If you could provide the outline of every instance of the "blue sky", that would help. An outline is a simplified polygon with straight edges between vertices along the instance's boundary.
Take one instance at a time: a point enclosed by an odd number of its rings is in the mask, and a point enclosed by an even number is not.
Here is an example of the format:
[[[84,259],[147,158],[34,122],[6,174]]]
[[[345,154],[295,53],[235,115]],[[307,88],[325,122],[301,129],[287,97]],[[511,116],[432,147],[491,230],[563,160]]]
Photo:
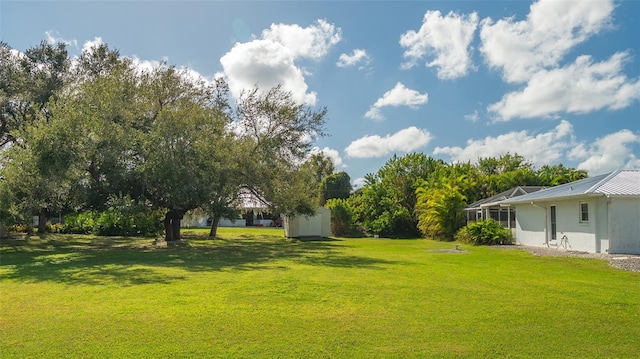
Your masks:
[[[208,79],[225,75],[234,94],[256,83],[265,87],[281,83],[302,103],[329,108],[327,127],[330,136],[317,140],[317,149],[333,158],[337,169],[346,171],[357,185],[366,174],[376,172],[392,155],[418,151],[448,161],[475,161],[479,158],[517,152],[538,166],[561,163],[588,171],[591,176],[622,168],[640,168],[640,1],[299,1],[23,1],[0,1],[0,38],[21,52],[43,40],[66,41],[73,56],[100,40],[146,67],[164,60]]]

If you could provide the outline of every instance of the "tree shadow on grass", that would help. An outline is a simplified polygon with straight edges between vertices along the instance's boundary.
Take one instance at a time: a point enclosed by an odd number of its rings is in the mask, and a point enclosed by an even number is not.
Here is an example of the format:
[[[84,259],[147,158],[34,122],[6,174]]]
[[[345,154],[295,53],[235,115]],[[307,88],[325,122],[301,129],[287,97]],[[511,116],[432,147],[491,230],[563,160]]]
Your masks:
[[[126,286],[148,284],[167,284],[180,280],[185,280],[186,276],[178,275],[171,269],[179,269],[191,272],[214,271],[238,271],[287,269],[286,260],[296,263],[330,267],[384,269],[384,265],[398,263],[379,259],[344,254],[342,246],[338,246],[335,241],[323,241],[303,242],[274,237],[205,240],[194,237],[186,240],[177,245],[152,244],[152,239],[63,235],[52,235],[38,238],[22,238],[0,241],[0,278],[23,282],[41,282],[45,281],[69,284],[110,285]]]

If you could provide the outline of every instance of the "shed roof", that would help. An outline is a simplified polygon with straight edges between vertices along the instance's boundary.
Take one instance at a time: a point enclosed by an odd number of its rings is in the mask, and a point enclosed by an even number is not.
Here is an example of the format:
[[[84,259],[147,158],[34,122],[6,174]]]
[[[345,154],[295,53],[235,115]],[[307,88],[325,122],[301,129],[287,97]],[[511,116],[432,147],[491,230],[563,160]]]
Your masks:
[[[640,170],[621,170],[613,172],[591,177],[546,189],[533,193],[502,201],[501,204],[509,204],[522,203],[539,200],[548,200],[578,196],[598,195],[607,196],[636,196],[640,197]]]

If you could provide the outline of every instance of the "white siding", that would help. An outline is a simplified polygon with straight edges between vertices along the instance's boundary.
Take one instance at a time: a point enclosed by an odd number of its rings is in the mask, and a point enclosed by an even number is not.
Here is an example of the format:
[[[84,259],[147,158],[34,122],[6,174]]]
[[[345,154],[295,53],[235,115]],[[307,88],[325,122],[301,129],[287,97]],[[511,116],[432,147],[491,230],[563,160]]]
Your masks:
[[[612,198],[583,196],[585,197],[536,203],[537,207],[530,204],[516,204],[516,243],[524,245],[556,247],[560,249],[598,253],[613,253],[640,254],[640,198],[634,197],[618,197]],[[551,240],[550,229],[550,208],[553,204],[556,208],[557,240]],[[581,203],[588,203],[589,221],[581,221]]]
[[[610,204],[611,236],[609,253],[640,254],[640,198],[624,198],[619,197],[612,198]]]
[[[246,227],[246,219],[237,219],[234,221],[224,218],[220,218],[218,226],[221,227]]]
[[[596,229],[595,200],[591,198],[585,198],[581,200],[558,201],[554,203],[557,209],[557,231],[558,233],[557,240],[551,243],[560,248],[568,250],[594,252],[596,252]],[[580,203],[588,203],[589,213],[589,218],[588,222],[581,222],[580,217]]]
[[[299,215],[294,217],[286,216],[284,225],[286,237],[330,237],[330,221],[331,211],[323,207],[318,207],[315,216],[307,216]]]
[[[608,215],[609,217],[609,207],[607,198],[602,197],[594,200],[595,204],[594,216],[596,228],[595,237],[595,245],[596,249],[595,252],[600,253],[607,253],[609,250],[609,244],[610,236]]]
[[[560,249],[594,252],[596,251],[596,200],[585,197],[582,201],[574,200],[540,203],[535,206],[530,204],[516,204],[516,243],[524,245],[556,247]],[[556,240],[551,240],[550,209],[551,205],[556,207]],[[589,206],[589,222],[580,222],[580,202],[586,202]]]
[[[546,219],[545,210],[540,208],[535,207],[529,204],[518,204],[516,207],[516,244],[535,246],[545,246],[545,221]]]

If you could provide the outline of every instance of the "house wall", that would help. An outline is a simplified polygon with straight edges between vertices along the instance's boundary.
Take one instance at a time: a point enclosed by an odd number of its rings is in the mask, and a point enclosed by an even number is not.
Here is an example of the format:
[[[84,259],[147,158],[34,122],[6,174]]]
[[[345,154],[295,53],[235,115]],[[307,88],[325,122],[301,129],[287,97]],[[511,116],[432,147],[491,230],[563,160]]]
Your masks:
[[[607,253],[609,250],[610,237],[609,224],[609,208],[608,199],[604,197],[594,199],[595,206],[594,210],[595,226],[595,253]]]
[[[594,198],[584,197],[586,198],[561,201],[554,202],[549,205],[556,205],[557,221],[557,240],[549,242],[552,247],[555,243],[556,247],[568,250],[592,252],[593,253],[597,252],[596,239],[596,227],[598,222],[602,222],[598,218],[599,207],[600,202]],[[589,220],[586,222],[580,222],[580,203],[587,203],[589,211]]]
[[[538,207],[528,204],[516,204],[516,243],[524,245],[539,246],[547,246],[561,249],[578,251],[597,252],[607,249],[608,240],[606,223],[607,209],[606,200],[602,198],[584,197],[580,199],[575,199],[560,201],[535,203]],[[551,221],[550,208],[554,204],[556,208],[556,240],[551,240]],[[589,204],[589,222],[580,222],[580,205],[583,201]],[[602,227],[598,232],[597,227]]]
[[[611,198],[609,203],[611,227],[611,238],[609,252],[610,253],[640,254],[640,198],[636,197],[624,198]]]
[[[222,218],[219,221],[218,226],[221,227],[246,227],[246,219],[236,219],[235,222],[230,219]]]
[[[197,216],[193,215],[195,216],[186,216],[182,219],[180,223],[181,227],[190,227],[194,228],[199,227],[208,227],[207,222],[208,216]]]
[[[515,240],[517,244],[532,246],[546,246],[545,239],[546,234],[545,227],[546,216],[545,214],[546,210],[532,206],[531,204],[518,204],[515,206],[516,210],[516,217]]]

